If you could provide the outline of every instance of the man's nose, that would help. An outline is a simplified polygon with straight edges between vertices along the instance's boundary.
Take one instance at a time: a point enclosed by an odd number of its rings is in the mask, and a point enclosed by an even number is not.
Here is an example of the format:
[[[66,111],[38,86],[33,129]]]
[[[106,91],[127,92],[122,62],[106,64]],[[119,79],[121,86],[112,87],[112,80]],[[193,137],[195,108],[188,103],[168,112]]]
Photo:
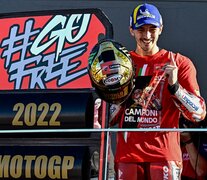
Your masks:
[[[144,38],[148,38],[147,39],[151,37],[151,34],[149,30],[145,30],[147,31],[144,31]]]

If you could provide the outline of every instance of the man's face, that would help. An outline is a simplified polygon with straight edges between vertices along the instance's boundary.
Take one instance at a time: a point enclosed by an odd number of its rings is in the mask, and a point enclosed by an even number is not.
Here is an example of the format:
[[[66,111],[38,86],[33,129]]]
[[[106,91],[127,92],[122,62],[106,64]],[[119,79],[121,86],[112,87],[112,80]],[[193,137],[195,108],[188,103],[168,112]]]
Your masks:
[[[144,25],[139,28],[135,30],[134,30],[130,28],[130,32],[132,36],[134,36],[136,41],[138,50],[140,54],[145,55],[153,55],[158,48],[157,45],[158,38],[162,31],[162,27],[159,28],[153,25]]]

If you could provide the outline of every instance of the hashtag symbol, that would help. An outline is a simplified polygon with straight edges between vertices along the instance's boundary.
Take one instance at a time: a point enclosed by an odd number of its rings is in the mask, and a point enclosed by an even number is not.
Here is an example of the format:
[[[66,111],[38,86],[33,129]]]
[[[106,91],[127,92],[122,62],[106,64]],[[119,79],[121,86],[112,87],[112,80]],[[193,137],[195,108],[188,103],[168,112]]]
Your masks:
[[[28,49],[28,48],[32,43],[31,37],[37,34],[40,30],[33,30],[33,28],[34,20],[32,19],[25,21],[25,25],[24,32],[20,33],[18,32],[19,30],[19,25],[12,26],[10,29],[9,36],[10,37],[3,39],[1,47],[4,49],[2,53],[2,58],[6,59],[5,60],[5,67],[8,68],[8,67],[12,61],[15,54],[16,53],[20,53],[19,59],[14,59],[16,60],[20,60],[20,61],[25,59]]]

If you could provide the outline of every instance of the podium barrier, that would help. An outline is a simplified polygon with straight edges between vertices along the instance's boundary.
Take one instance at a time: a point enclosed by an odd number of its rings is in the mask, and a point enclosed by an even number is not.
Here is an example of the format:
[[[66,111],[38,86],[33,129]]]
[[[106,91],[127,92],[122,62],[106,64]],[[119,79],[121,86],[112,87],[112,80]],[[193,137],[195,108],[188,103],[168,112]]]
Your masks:
[[[97,151],[100,158],[99,167],[105,170],[105,159],[103,159],[105,155],[105,144],[106,134],[102,134],[98,131],[90,132],[93,128],[94,114],[94,90],[41,90],[35,91],[0,91],[0,98],[1,100],[0,105],[0,166],[0,179],[72,179],[77,180],[84,179],[90,179],[92,172],[91,159]],[[100,175],[96,174],[101,179],[104,173],[100,171]],[[71,133],[65,131],[71,129]]]
[[[90,179],[90,163],[92,154],[90,152],[90,147],[98,148],[95,146],[100,144],[91,139],[87,141],[88,140],[82,138],[79,145],[77,139],[65,139],[53,138],[40,141],[40,139],[31,139],[30,143],[28,139],[22,143],[23,138],[16,141],[10,141],[10,144],[8,146],[8,139],[1,139],[0,143],[1,147],[0,154],[0,167],[2,167],[0,172],[0,176],[3,174],[5,178],[10,177],[17,179],[20,177],[24,177],[30,179],[45,179],[52,178],[61,179]],[[102,161],[102,170],[100,174],[98,180],[102,179],[107,180],[108,175],[107,168],[109,145],[109,133],[123,132],[127,131],[134,132],[177,132],[207,132],[207,129],[203,128],[181,128],[177,129],[171,128],[149,129],[131,129],[125,128],[121,129],[117,128],[107,128],[95,129],[90,129],[40,129],[28,130],[24,129],[20,130],[1,130],[0,135],[14,133],[28,135],[31,133],[37,134],[40,133],[47,133],[51,134],[55,133],[58,138],[58,134],[77,133],[96,133],[100,134],[104,132],[104,136],[106,137],[105,148],[105,153],[101,155],[100,161]],[[13,169],[14,166],[23,168],[21,170]],[[50,167],[50,170],[46,168],[46,167]]]

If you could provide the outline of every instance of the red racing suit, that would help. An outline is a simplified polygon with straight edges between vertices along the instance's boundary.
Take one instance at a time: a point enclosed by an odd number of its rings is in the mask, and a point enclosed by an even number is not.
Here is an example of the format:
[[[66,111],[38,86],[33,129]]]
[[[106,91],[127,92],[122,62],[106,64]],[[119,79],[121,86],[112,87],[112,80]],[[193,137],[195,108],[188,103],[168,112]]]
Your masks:
[[[196,70],[191,60],[188,58],[180,54],[173,54],[175,58],[176,64],[178,67],[178,82],[173,86],[168,86],[168,81],[163,69],[166,64],[170,63],[169,52],[163,49],[159,51],[159,52],[152,56],[141,56],[132,51],[130,54],[134,64],[135,76],[135,86],[131,95],[124,103],[119,106],[115,105],[111,105],[111,116],[112,117],[111,125],[118,123],[120,128],[178,128],[180,113],[183,113],[185,117],[194,122],[204,119],[206,113],[206,109],[204,100],[199,93],[199,87],[196,78]],[[180,136],[179,132],[132,132],[117,132],[117,143],[115,157],[115,163],[130,163],[151,162],[176,161],[182,161],[182,158],[180,146]]]

